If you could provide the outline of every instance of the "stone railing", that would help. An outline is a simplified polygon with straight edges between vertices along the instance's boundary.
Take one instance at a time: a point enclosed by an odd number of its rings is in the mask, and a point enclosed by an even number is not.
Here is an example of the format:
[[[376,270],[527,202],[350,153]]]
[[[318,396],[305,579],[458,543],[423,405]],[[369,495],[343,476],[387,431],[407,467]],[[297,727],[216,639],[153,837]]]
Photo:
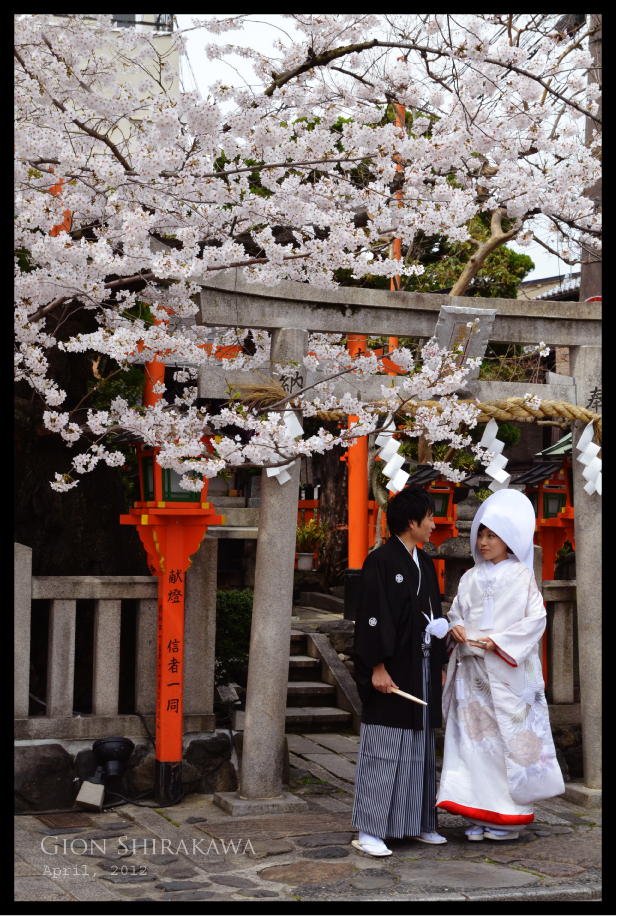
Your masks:
[[[32,576],[32,550],[24,545],[15,544],[15,655],[14,710],[16,739],[92,739],[115,735],[146,736],[144,725],[137,714],[119,714],[121,666],[120,639],[123,600],[133,599],[136,606],[134,677],[135,710],[144,716],[152,734],[155,727],[157,618],[157,577]],[[214,673],[214,642],[216,611],[216,539],[207,538],[187,574],[185,608],[185,664],[183,697],[185,733],[213,731],[215,724],[213,709]],[[85,599],[94,601],[94,629],[92,659],[92,710],[90,714],[74,713],[75,653],[78,601]],[[30,695],[32,601],[38,599],[49,601],[49,621],[47,637],[47,678],[44,715],[29,715]]]

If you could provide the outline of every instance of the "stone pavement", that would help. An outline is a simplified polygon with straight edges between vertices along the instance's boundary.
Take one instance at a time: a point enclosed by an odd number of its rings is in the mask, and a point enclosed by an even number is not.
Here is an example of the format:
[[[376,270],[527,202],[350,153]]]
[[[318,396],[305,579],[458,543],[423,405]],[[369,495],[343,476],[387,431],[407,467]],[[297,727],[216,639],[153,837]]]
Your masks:
[[[454,900],[458,901],[601,900],[601,813],[580,808],[558,797],[536,806],[536,819],[516,841],[467,842],[463,818],[440,812],[439,829],[449,842],[435,847],[408,839],[388,841],[394,856],[377,860],[352,848],[351,812],[355,763],[359,739],[355,734],[290,734],[291,791],[307,800],[306,814],[234,819],[212,804],[212,796],[190,795],[175,807],[157,810],[130,805],[91,816],[92,826],[72,829],[48,828],[34,816],[16,817],[15,854],[15,894],[18,901],[175,900],[344,900]]]

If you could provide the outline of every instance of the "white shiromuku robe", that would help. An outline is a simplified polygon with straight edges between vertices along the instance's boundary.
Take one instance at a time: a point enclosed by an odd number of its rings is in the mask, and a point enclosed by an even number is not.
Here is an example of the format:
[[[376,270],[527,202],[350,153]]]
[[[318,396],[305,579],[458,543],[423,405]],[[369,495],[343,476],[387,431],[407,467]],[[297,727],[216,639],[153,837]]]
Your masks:
[[[493,652],[454,642],[450,633],[447,640],[456,646],[451,653],[443,696],[443,715],[446,725],[443,768],[436,806],[489,825],[521,825],[533,821],[533,802],[564,793],[565,788],[552,740],[538,645],[545,628],[546,612],[532,571],[514,558],[495,564],[484,560],[465,573],[460,582],[458,593],[447,616],[451,627],[464,625],[467,640],[490,637],[498,648]],[[492,603],[493,627],[481,629],[483,611],[487,601]],[[492,616],[485,613],[484,624]]]

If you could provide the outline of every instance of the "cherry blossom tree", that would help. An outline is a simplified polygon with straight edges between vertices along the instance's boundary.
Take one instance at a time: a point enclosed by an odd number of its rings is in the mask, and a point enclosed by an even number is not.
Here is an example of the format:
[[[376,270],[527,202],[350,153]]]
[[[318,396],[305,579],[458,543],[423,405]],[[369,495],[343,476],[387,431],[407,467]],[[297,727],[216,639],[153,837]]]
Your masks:
[[[420,358],[402,346],[389,356],[402,368],[395,388],[384,388],[380,406],[333,394],[335,378],[379,371],[375,354],[352,358],[337,335],[312,335],[304,365],[319,372],[313,387],[261,408],[234,400],[216,414],[195,405],[197,368],[209,364],[250,370],[269,363],[269,335],[254,329],[207,329],[194,323],[200,278],[214,271],[239,267],[250,282],[272,285],[288,279],[332,289],[335,270],[351,269],[353,277],[421,274],[423,267],[408,257],[396,262],[388,254],[395,236],[409,252],[418,233],[474,243],[466,226],[477,213],[491,212],[491,240],[481,243],[455,288],[460,295],[489,252],[508,239],[531,240],[538,217],[551,219],[575,243],[598,248],[599,216],[581,192],[599,178],[599,132],[582,141],[586,116],[597,122],[596,85],[587,81],[589,28],[570,35],[555,30],[554,16],[292,16],[301,38],[280,43],[278,62],[246,49],[255,64],[256,85],[234,88],[219,80],[206,96],[176,92],[170,61],[147,33],[111,29],[111,15],[77,16],[24,15],[16,18],[15,210],[16,376],[44,405],[43,424],[71,445],[83,442],[84,450],[73,459],[74,475],[57,475],[51,487],[66,491],[101,461],[112,466],[124,463],[123,455],[109,447],[109,434],[130,430],[160,448],[159,463],[183,475],[183,486],[192,491],[228,466],[280,466],[298,456],[318,453],[374,431],[384,410],[395,413],[414,401],[440,397],[444,410],[418,409],[413,430],[427,440],[473,449],[485,462],[491,456],[459,431],[475,426],[476,409],[455,396],[473,362],[457,369],[453,355],[427,343]],[[176,376],[186,387],[171,405],[163,397],[154,407],[132,406],[120,397],[104,412],[82,404],[62,411],[66,396],[50,369],[52,353],[98,353],[126,368],[137,358],[187,364]],[[292,407],[308,417],[333,409],[359,419],[338,436],[322,430],[304,440],[284,422]],[[82,313],[95,318],[97,328],[62,338],[65,321]],[[245,339],[251,332],[252,347],[232,359],[220,361],[220,347]],[[394,102],[411,110],[410,125],[399,126],[384,116]],[[207,20],[211,33],[243,28],[244,16],[229,20]],[[203,436],[220,430],[214,454],[205,450]],[[209,45],[208,54],[219,57],[235,47]],[[460,475],[446,463],[438,468],[455,480]],[[178,31],[172,40],[181,52],[186,37]],[[246,431],[246,436],[224,434],[231,425]]]

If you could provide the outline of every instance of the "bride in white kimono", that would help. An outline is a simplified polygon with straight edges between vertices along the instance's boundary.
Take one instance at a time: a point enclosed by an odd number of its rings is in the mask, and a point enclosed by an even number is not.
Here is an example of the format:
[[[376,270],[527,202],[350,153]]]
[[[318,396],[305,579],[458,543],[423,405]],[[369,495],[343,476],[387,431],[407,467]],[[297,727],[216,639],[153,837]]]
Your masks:
[[[538,647],[546,622],[546,612],[533,573],[533,539],[535,516],[531,502],[519,491],[503,489],[486,498],[475,517],[470,535],[475,565],[460,580],[458,593],[447,616],[450,626],[447,643],[452,647],[443,696],[443,714],[446,725],[443,768],[436,806],[469,819],[472,825],[466,832],[470,840],[517,838],[520,827],[533,821],[533,802],[561,794],[565,790],[552,739]]]

